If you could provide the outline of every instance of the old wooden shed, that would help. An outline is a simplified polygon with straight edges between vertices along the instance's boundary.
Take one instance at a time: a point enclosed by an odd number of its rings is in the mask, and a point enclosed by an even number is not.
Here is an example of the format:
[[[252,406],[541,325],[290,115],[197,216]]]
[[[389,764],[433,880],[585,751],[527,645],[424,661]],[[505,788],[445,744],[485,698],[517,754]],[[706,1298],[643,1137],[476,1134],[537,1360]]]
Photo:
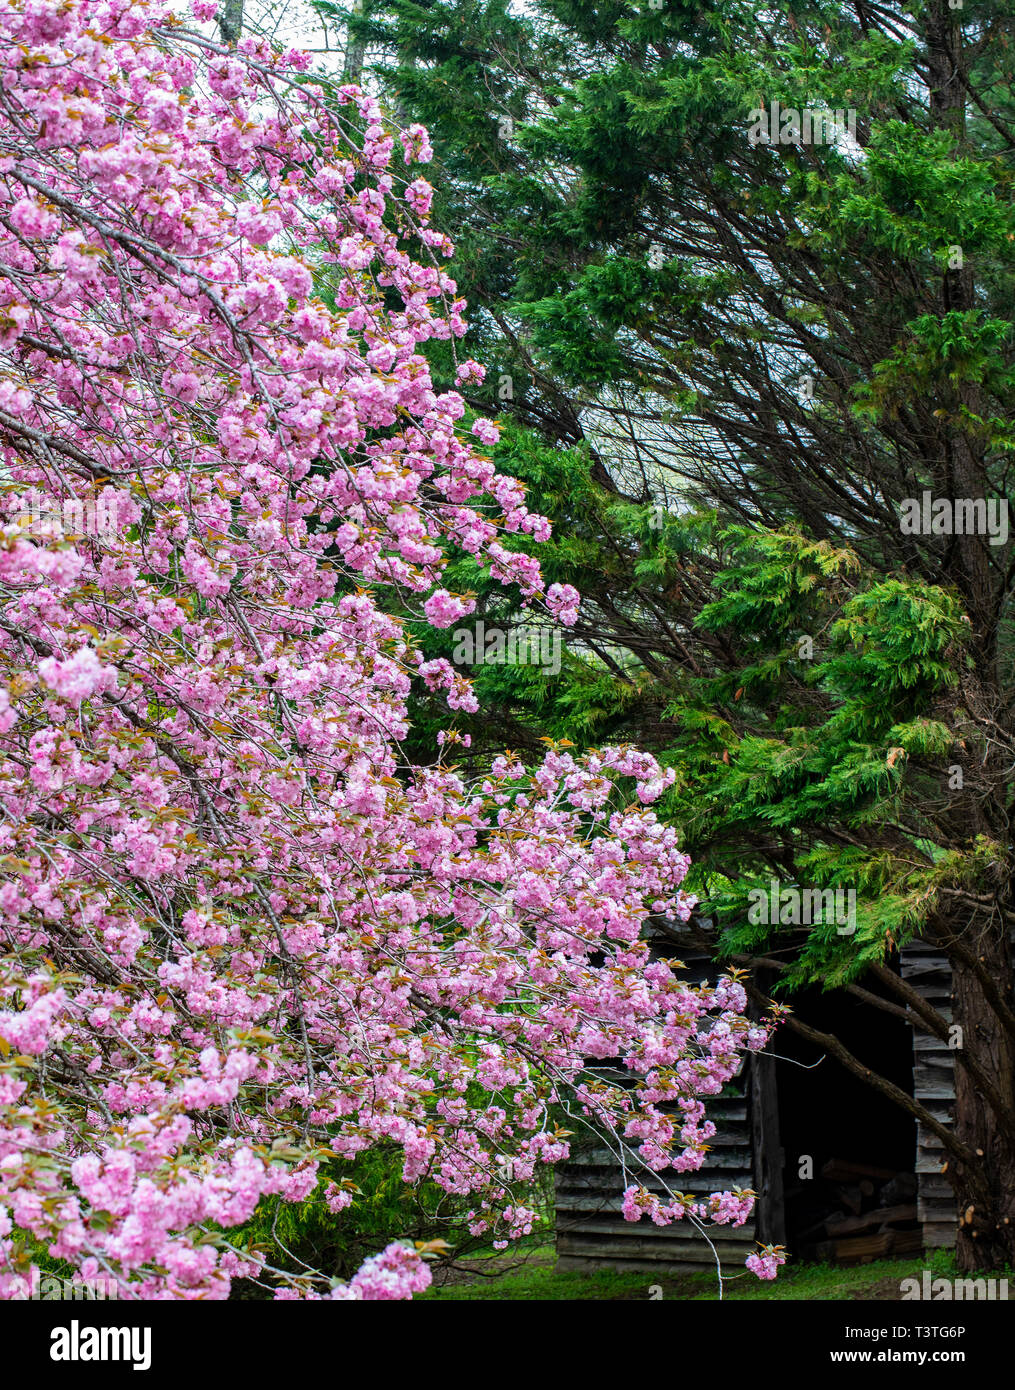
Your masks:
[[[751,1056],[723,1095],[707,1103],[717,1130],[703,1168],[673,1182],[696,1195],[740,1185],[759,1194],[752,1218],[744,1227],[712,1229],[714,1250],[689,1221],[658,1227],[645,1220],[630,1224],[622,1217],[620,1181],[615,1157],[593,1141],[579,1146],[556,1176],[556,1244],[561,1269],[608,1265],[622,1269],[677,1271],[711,1266],[717,1253],[724,1264],[739,1265],[759,1242],[785,1244],[794,1255],[852,1263],[954,1244],[956,1217],[951,1190],[942,1172],[941,1140],[816,1047],[783,1028],[764,1053]],[[954,1058],[947,1045],[845,992],[814,992],[792,1000],[799,1017],[839,1037],[853,1053],[918,1099],[940,1121],[951,1123],[954,1098]],[[946,959],[919,943],[902,950],[899,971],[944,1018],[950,1019],[951,977]],[[706,955],[680,951],[691,978],[715,977],[716,966]],[[650,1179],[646,1185],[663,1195],[663,1183]]]

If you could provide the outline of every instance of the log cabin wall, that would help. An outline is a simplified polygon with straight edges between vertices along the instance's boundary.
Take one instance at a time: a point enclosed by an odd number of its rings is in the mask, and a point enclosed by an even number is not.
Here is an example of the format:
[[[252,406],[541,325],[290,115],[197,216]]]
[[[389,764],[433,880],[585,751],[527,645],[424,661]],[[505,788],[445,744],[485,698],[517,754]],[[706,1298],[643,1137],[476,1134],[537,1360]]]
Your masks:
[[[571,1159],[556,1169],[556,1244],[560,1270],[580,1269],[607,1264],[619,1269],[639,1269],[677,1272],[714,1268],[716,1252],[724,1267],[740,1265],[756,1247],[756,1220],[752,1217],[743,1227],[715,1227],[709,1234],[715,1253],[698,1229],[687,1219],[660,1228],[646,1219],[628,1223],[621,1213],[622,1183],[617,1159],[602,1145],[576,1148]],[[707,1114],[717,1128],[704,1167],[687,1175],[668,1170],[664,1179],[671,1189],[704,1194],[737,1186],[755,1188],[750,1115],[751,1074],[749,1061],[723,1096],[707,1100]],[[709,956],[681,954],[688,978],[695,982],[715,976],[715,966]],[[638,1181],[662,1197],[665,1193],[662,1178],[639,1176]],[[605,1073],[623,1080],[622,1072]]]
[[[923,1230],[925,1248],[953,1247],[955,1243],[957,1217],[953,1193],[942,1170],[945,1155],[941,1141],[918,1121],[916,1167],[918,1182],[918,1214]],[[950,1126],[954,1118],[954,1053],[946,1042],[923,1032],[914,1032],[914,1096],[941,1122]],[[901,974],[947,1022],[951,1021],[952,984],[951,971],[946,958],[920,943],[915,943],[902,950]]]
[[[560,1270],[579,1269],[608,1264],[616,1268],[673,1271],[701,1270],[714,1267],[716,1253],[725,1267],[740,1265],[756,1247],[755,1221],[751,1218],[742,1228],[718,1227],[709,1232],[713,1248],[687,1219],[660,1228],[644,1218],[636,1223],[626,1221],[621,1212],[622,1193],[616,1158],[604,1148],[584,1150],[556,1170],[556,1245]],[[693,1175],[669,1174],[667,1179],[675,1190],[686,1188],[699,1193],[753,1185],[752,1156],[747,1117],[747,1097],[720,1098],[710,1105],[710,1115],[717,1128],[706,1165]],[[649,1178],[643,1185],[663,1197],[663,1182]]]
[[[708,1112],[717,1129],[704,1167],[685,1177],[669,1171],[667,1183],[703,1194],[736,1186],[754,1188],[759,1197],[752,1218],[740,1228],[720,1227],[709,1233],[715,1250],[687,1220],[659,1228],[644,1219],[633,1224],[624,1220],[621,1210],[622,1184],[617,1160],[602,1144],[580,1147],[556,1172],[556,1244],[561,1270],[608,1266],[620,1269],[687,1271],[714,1267],[716,1253],[726,1268],[740,1266],[759,1241],[778,1244],[786,1240],[783,1200],[784,1156],[780,1143],[775,1068],[770,1056],[750,1057],[726,1095],[708,1101]],[[941,1169],[944,1155],[939,1140],[918,1123],[915,1162],[918,1213],[925,1249],[954,1245],[957,1218],[951,1191]],[[954,1056],[946,1043],[923,1033],[914,1033],[914,1094],[941,1122],[952,1123],[954,1099]],[[951,1015],[951,972],[944,957],[918,942],[902,950],[901,976],[950,1022]],[[688,976],[696,981],[715,975],[715,963],[702,955],[684,955]],[[662,1180],[648,1178],[648,1189],[664,1195]]]

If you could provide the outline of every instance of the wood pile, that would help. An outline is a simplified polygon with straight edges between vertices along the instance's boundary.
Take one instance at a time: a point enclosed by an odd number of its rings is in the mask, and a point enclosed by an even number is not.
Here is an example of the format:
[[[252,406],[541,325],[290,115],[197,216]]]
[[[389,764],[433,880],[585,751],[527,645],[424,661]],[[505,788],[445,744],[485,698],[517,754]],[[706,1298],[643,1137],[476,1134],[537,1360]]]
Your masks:
[[[917,1180],[914,1173],[898,1172],[868,1164],[832,1158],[822,1166],[820,1186],[811,1205],[821,1208],[820,1217],[800,1233],[798,1252],[801,1258],[845,1265],[863,1264],[878,1259],[919,1253],[923,1245],[923,1233],[918,1221],[917,1198]]]

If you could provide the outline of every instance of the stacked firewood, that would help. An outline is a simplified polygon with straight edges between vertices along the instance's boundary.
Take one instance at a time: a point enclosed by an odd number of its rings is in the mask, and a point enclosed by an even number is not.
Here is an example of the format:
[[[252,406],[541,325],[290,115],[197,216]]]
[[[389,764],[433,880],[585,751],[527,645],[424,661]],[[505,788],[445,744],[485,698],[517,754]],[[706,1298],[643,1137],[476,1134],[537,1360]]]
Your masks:
[[[922,1248],[922,1229],[918,1223],[916,1176],[910,1172],[901,1173],[867,1164],[832,1158],[821,1169],[820,1204],[825,1208],[818,1220],[800,1233],[798,1254],[803,1258],[846,1265],[861,1264],[891,1256],[901,1256],[919,1253]]]

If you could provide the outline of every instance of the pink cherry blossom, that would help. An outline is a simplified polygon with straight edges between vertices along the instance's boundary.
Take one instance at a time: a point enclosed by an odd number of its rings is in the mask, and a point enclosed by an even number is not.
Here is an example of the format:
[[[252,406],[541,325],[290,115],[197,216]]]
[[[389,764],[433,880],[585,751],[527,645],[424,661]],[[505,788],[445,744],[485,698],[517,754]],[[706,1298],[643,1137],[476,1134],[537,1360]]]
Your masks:
[[[547,605],[551,613],[562,623],[567,626],[573,626],[578,616],[580,596],[575,588],[568,584],[556,583],[550,586],[546,596]]]
[[[304,1266],[269,1270],[238,1232],[263,1202],[302,1203],[318,1190],[338,1221],[356,1202],[341,1169],[371,1146],[398,1151],[404,1182],[429,1181],[466,1204],[472,1229],[502,1243],[531,1231],[536,1213],[497,1176],[508,1159],[522,1182],[569,1153],[558,1105],[612,1149],[627,1217],[726,1224],[747,1216],[748,1193],[685,1199],[667,1183],[701,1167],[713,1132],[704,1107],[769,1035],[733,978],[694,987],[645,944],[647,918],[686,920],[693,907],[677,832],[650,809],[673,776],[637,749],[608,747],[581,757],[554,745],[529,765],[504,755],[475,777],[455,767],[452,726],[431,766],[404,762],[412,690],[440,690],[450,710],[478,708],[470,683],[445,660],[425,661],[399,611],[446,628],[474,607],[444,581],[450,555],[463,553],[533,606],[572,625],[580,597],[570,584],[545,586],[536,556],[505,545],[505,533],[545,538],[549,527],[478,445],[497,442],[492,421],[467,429],[464,397],[436,389],[425,353],[432,340],[456,350],[468,323],[445,263],[453,245],[429,220],[429,187],[396,171],[433,155],[422,126],[396,133],[375,99],[354,86],[296,81],[310,60],[251,37],[229,50],[152,0],[33,1],[0,6],[3,166],[0,181],[0,458],[11,487],[0,499],[0,1232],[0,1298],[25,1287],[19,1253],[40,1246],[85,1278],[109,1277],[125,1299],[224,1299],[234,1278],[258,1278],[282,1298],[404,1299],[428,1286],[428,1252],[394,1241],[342,1285]],[[19,524],[27,499],[82,519],[71,534]],[[458,385],[482,379],[479,363],[463,360]],[[602,1061],[626,1072],[625,1085],[603,1079]],[[750,1266],[765,1278],[777,1256],[765,1252]],[[194,0],[194,17],[209,21],[215,5]]]

